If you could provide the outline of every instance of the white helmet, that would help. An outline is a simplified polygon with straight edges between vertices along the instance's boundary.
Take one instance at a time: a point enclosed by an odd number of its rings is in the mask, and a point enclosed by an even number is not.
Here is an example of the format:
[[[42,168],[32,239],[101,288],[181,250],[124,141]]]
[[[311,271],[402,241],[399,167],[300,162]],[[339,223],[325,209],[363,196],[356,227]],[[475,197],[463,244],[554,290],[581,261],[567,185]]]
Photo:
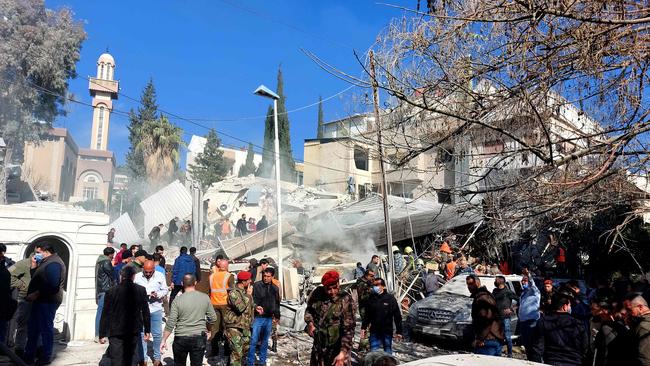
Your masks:
[[[398,246],[393,245],[392,247],[392,251],[393,253],[398,252],[400,252],[400,250]]]

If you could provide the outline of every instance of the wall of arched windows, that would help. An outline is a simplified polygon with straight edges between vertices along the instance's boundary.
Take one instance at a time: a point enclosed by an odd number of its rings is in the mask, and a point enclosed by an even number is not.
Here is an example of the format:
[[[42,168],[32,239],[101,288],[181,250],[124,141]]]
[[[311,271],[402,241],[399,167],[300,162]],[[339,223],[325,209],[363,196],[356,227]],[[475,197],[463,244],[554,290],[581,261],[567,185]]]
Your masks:
[[[109,63],[100,62],[98,65],[97,73],[97,77],[98,79],[109,80],[113,80],[115,66]]]
[[[102,105],[99,107],[98,118],[97,136],[96,141],[96,149],[101,149],[103,136],[105,130],[104,125],[105,120],[106,108]]]

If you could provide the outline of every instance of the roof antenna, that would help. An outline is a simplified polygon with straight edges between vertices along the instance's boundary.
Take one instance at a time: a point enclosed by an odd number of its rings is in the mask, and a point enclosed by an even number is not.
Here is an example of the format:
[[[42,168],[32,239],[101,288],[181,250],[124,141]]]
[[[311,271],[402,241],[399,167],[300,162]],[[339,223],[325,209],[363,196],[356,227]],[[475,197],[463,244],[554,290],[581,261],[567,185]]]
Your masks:
[[[106,49],[106,53],[111,53],[109,51],[109,47],[107,44]]]

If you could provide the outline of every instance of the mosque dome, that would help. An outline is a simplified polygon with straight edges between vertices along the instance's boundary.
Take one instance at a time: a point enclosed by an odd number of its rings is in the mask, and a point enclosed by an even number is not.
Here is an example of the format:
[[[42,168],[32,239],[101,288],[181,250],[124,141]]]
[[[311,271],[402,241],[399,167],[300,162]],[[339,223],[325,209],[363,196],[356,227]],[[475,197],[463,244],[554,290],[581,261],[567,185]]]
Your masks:
[[[99,58],[97,62],[99,63],[103,63],[108,64],[115,65],[114,59],[113,56],[108,53],[103,53]]]

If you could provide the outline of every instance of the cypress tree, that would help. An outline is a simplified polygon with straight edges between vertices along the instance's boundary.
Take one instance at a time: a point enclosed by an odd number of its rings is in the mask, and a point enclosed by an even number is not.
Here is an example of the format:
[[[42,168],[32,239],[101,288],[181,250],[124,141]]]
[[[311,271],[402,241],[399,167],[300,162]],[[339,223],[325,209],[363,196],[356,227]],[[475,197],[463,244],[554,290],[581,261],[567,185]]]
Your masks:
[[[278,101],[278,134],[280,149],[281,179],[288,181],[293,181],[295,172],[295,162],[292,156],[292,151],[290,139],[290,125],[285,105],[286,99],[284,92],[283,78],[281,68],[278,68],[278,82],[276,92],[280,98]],[[274,170],[274,114],[273,108],[271,105],[268,110],[265,127],[263,161],[258,171],[258,175],[264,177],[272,177]]]
[[[322,97],[320,96],[319,95],[319,99],[318,120],[318,125],[317,138],[322,140],[323,136],[324,121],[323,110]]]
[[[242,177],[247,176],[251,174],[255,174],[256,170],[256,167],[254,161],[254,153],[253,144],[249,143],[246,160],[245,164],[240,167],[238,174],[239,177]]]
[[[137,109],[136,113],[132,108],[129,113],[130,124],[128,127],[129,133],[130,149],[126,157],[126,165],[130,172],[132,178],[139,177],[145,177],[146,173],[144,157],[143,153],[136,148],[142,139],[142,127],[146,121],[154,121],[158,119],[158,107],[156,99],[156,91],[151,78],[143,90],[141,98],[141,104]]]

